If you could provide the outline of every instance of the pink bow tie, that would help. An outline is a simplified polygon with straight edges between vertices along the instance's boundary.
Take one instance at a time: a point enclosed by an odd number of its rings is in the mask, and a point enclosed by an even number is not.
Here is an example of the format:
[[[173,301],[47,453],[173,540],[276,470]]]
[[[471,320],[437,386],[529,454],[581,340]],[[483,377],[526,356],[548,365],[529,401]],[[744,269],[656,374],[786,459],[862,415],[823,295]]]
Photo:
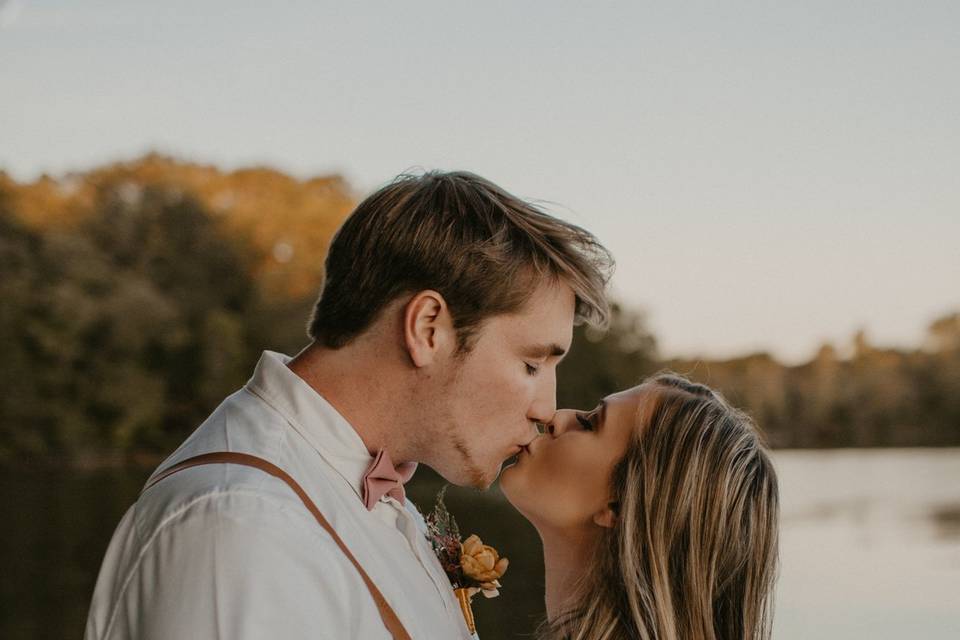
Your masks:
[[[386,449],[381,448],[363,476],[363,500],[367,510],[372,510],[375,505],[385,494],[397,499],[401,504],[405,504],[405,495],[404,484],[413,476],[418,464],[414,462],[406,462],[395,467]]]

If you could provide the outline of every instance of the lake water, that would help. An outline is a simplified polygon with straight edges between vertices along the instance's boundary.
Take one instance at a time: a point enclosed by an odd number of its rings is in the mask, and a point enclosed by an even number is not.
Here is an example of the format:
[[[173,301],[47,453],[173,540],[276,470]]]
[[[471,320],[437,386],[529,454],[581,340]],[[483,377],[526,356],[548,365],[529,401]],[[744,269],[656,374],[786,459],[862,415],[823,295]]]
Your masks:
[[[960,449],[902,450],[779,452],[776,457],[781,482],[782,512],[781,573],[778,590],[775,636],[778,640],[821,639],[825,640],[921,638],[927,640],[960,638]]]
[[[781,480],[783,523],[775,632],[776,640],[960,639],[960,449],[907,450],[778,451],[775,456]],[[126,469],[91,472],[0,473],[0,511],[5,523],[0,530],[0,639],[37,638],[80,638],[98,565],[113,529],[150,470]],[[506,505],[496,489],[482,494],[457,488],[449,490],[447,502],[465,533],[477,532],[512,558],[500,599],[476,602],[477,621],[484,640],[528,637],[542,615],[542,561],[535,532]],[[438,477],[421,470],[408,493],[426,511],[440,486]]]

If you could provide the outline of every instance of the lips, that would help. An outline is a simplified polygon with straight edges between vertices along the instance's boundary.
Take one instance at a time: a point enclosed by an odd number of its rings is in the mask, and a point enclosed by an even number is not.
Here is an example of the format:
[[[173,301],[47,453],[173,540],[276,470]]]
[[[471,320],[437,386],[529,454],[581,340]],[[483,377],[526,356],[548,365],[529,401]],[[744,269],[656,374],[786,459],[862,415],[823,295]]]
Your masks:
[[[514,464],[526,455],[530,455],[529,449],[527,445],[516,445],[514,451],[511,455],[506,462],[509,464]]]
[[[534,438],[525,444],[521,444],[515,445],[514,453],[512,455],[512,460],[517,460],[522,457],[528,456],[532,456],[533,454],[530,448],[537,439],[538,438]]]
[[[523,451],[529,455],[534,455],[533,450],[534,445],[539,445],[538,441],[545,436],[538,435],[525,444],[520,446]]]

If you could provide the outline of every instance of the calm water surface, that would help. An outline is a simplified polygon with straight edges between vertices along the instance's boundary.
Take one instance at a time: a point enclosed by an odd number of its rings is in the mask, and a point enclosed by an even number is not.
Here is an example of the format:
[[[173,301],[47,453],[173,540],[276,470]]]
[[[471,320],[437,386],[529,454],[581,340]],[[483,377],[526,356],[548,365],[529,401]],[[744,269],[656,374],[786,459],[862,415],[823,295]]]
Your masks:
[[[806,452],[779,452],[776,457],[780,476],[783,511],[781,553],[782,569],[778,592],[775,636],[778,640],[819,639],[960,639],[960,449],[933,450],[849,450]]]
[[[926,639],[960,639],[960,449],[912,450],[781,451],[776,454],[783,501],[782,568],[778,591],[775,637],[779,640]],[[114,527],[135,496],[150,470],[129,469],[93,472],[0,474],[0,508],[5,524],[0,531],[0,638],[80,638],[98,565]],[[499,493],[451,489],[447,501],[465,533],[476,532],[510,556],[511,564],[500,599],[477,602],[476,611],[483,640],[529,637],[542,614],[542,560],[535,531],[506,505]],[[421,470],[410,489],[410,496],[426,511],[441,483],[437,477]]]

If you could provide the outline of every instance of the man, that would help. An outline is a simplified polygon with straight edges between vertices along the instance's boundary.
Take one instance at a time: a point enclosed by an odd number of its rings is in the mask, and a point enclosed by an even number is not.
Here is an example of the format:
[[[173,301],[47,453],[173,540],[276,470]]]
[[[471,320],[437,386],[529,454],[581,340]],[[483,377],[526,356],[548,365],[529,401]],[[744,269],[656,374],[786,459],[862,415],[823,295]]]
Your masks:
[[[227,398],[159,469],[177,471],[168,476],[156,474],[115,531],[98,579],[86,630],[88,640],[131,638],[391,638],[470,638],[452,590],[426,539],[423,519],[401,490],[417,463],[428,464],[453,484],[485,488],[495,480],[504,460],[522,450],[555,411],[556,366],[569,348],[575,320],[604,324],[608,311],[603,292],[611,265],[608,252],[589,233],[545,214],[480,177],[467,173],[431,173],[401,177],[361,202],[334,237],[326,261],[325,283],[308,329],[313,342],[294,358],[265,351],[246,387]],[[234,463],[209,463],[210,452],[228,452]],[[282,473],[243,465],[254,456]],[[284,473],[303,489],[300,495]]]

